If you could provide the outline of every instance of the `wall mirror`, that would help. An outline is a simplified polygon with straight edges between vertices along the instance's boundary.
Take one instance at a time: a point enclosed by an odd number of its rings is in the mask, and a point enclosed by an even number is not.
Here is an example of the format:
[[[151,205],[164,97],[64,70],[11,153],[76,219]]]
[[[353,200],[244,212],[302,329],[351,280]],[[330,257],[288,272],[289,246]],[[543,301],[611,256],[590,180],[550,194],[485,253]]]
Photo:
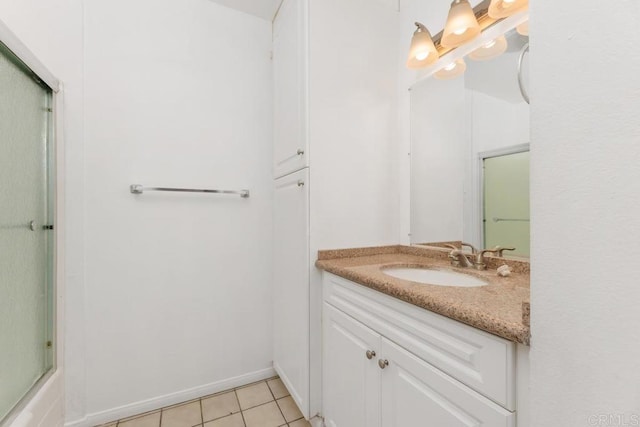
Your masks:
[[[419,81],[411,87],[411,243],[415,245],[465,241],[479,248],[491,248],[497,245],[517,248],[507,255],[529,257],[529,108],[526,91],[528,87],[528,38],[511,29],[503,34],[507,45],[505,52],[489,60],[474,60],[465,56],[466,69],[464,74],[448,79],[439,79],[433,76]]]

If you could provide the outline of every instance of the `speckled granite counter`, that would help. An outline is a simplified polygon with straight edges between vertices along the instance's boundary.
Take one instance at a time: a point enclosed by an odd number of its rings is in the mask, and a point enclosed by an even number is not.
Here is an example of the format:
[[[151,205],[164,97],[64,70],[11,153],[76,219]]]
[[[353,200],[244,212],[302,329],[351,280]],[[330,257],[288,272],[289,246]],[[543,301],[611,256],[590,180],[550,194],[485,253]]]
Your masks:
[[[380,247],[319,251],[316,266],[321,269],[407,302],[491,333],[512,341],[528,345],[530,340],[529,315],[529,263],[521,261],[486,256],[488,271],[478,271],[471,268],[454,268],[450,266],[447,249],[401,246]],[[398,279],[384,274],[382,270],[390,267],[421,267],[433,269],[444,269],[472,275],[487,281],[489,285],[469,288],[429,285]],[[510,277],[499,277],[494,269],[503,264],[508,264],[513,269]]]

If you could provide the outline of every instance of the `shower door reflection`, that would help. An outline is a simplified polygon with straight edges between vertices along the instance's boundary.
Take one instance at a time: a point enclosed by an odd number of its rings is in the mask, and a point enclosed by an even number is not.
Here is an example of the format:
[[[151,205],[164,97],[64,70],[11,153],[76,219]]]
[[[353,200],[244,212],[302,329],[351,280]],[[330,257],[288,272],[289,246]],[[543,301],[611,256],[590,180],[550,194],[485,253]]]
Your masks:
[[[497,246],[517,248],[508,255],[529,257],[530,248],[529,179],[529,151],[514,153],[483,158],[483,201],[484,247],[491,248]]]

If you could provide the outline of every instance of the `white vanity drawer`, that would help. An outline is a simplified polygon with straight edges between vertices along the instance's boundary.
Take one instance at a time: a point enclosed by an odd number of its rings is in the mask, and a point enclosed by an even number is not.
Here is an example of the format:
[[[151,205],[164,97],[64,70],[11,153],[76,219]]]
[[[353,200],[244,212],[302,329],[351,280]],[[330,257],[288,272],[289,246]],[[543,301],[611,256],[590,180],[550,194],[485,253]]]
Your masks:
[[[516,348],[515,343],[509,341],[448,318],[418,307],[324,271],[323,300],[358,320],[385,337],[507,409],[511,411],[515,410],[515,364]]]

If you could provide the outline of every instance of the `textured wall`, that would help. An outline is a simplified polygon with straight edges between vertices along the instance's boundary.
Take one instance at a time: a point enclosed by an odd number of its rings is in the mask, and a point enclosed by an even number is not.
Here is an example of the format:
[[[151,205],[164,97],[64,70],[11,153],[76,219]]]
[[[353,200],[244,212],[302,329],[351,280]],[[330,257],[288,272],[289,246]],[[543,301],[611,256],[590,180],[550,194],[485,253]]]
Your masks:
[[[531,2],[531,128],[532,308],[531,387],[533,426],[640,425],[630,423],[634,414],[640,417],[640,286],[638,264],[640,257],[640,225],[637,214],[640,204],[640,59],[638,55],[640,10],[639,2],[623,1],[568,0],[561,2]],[[623,424],[617,415],[625,415],[627,424]]]

